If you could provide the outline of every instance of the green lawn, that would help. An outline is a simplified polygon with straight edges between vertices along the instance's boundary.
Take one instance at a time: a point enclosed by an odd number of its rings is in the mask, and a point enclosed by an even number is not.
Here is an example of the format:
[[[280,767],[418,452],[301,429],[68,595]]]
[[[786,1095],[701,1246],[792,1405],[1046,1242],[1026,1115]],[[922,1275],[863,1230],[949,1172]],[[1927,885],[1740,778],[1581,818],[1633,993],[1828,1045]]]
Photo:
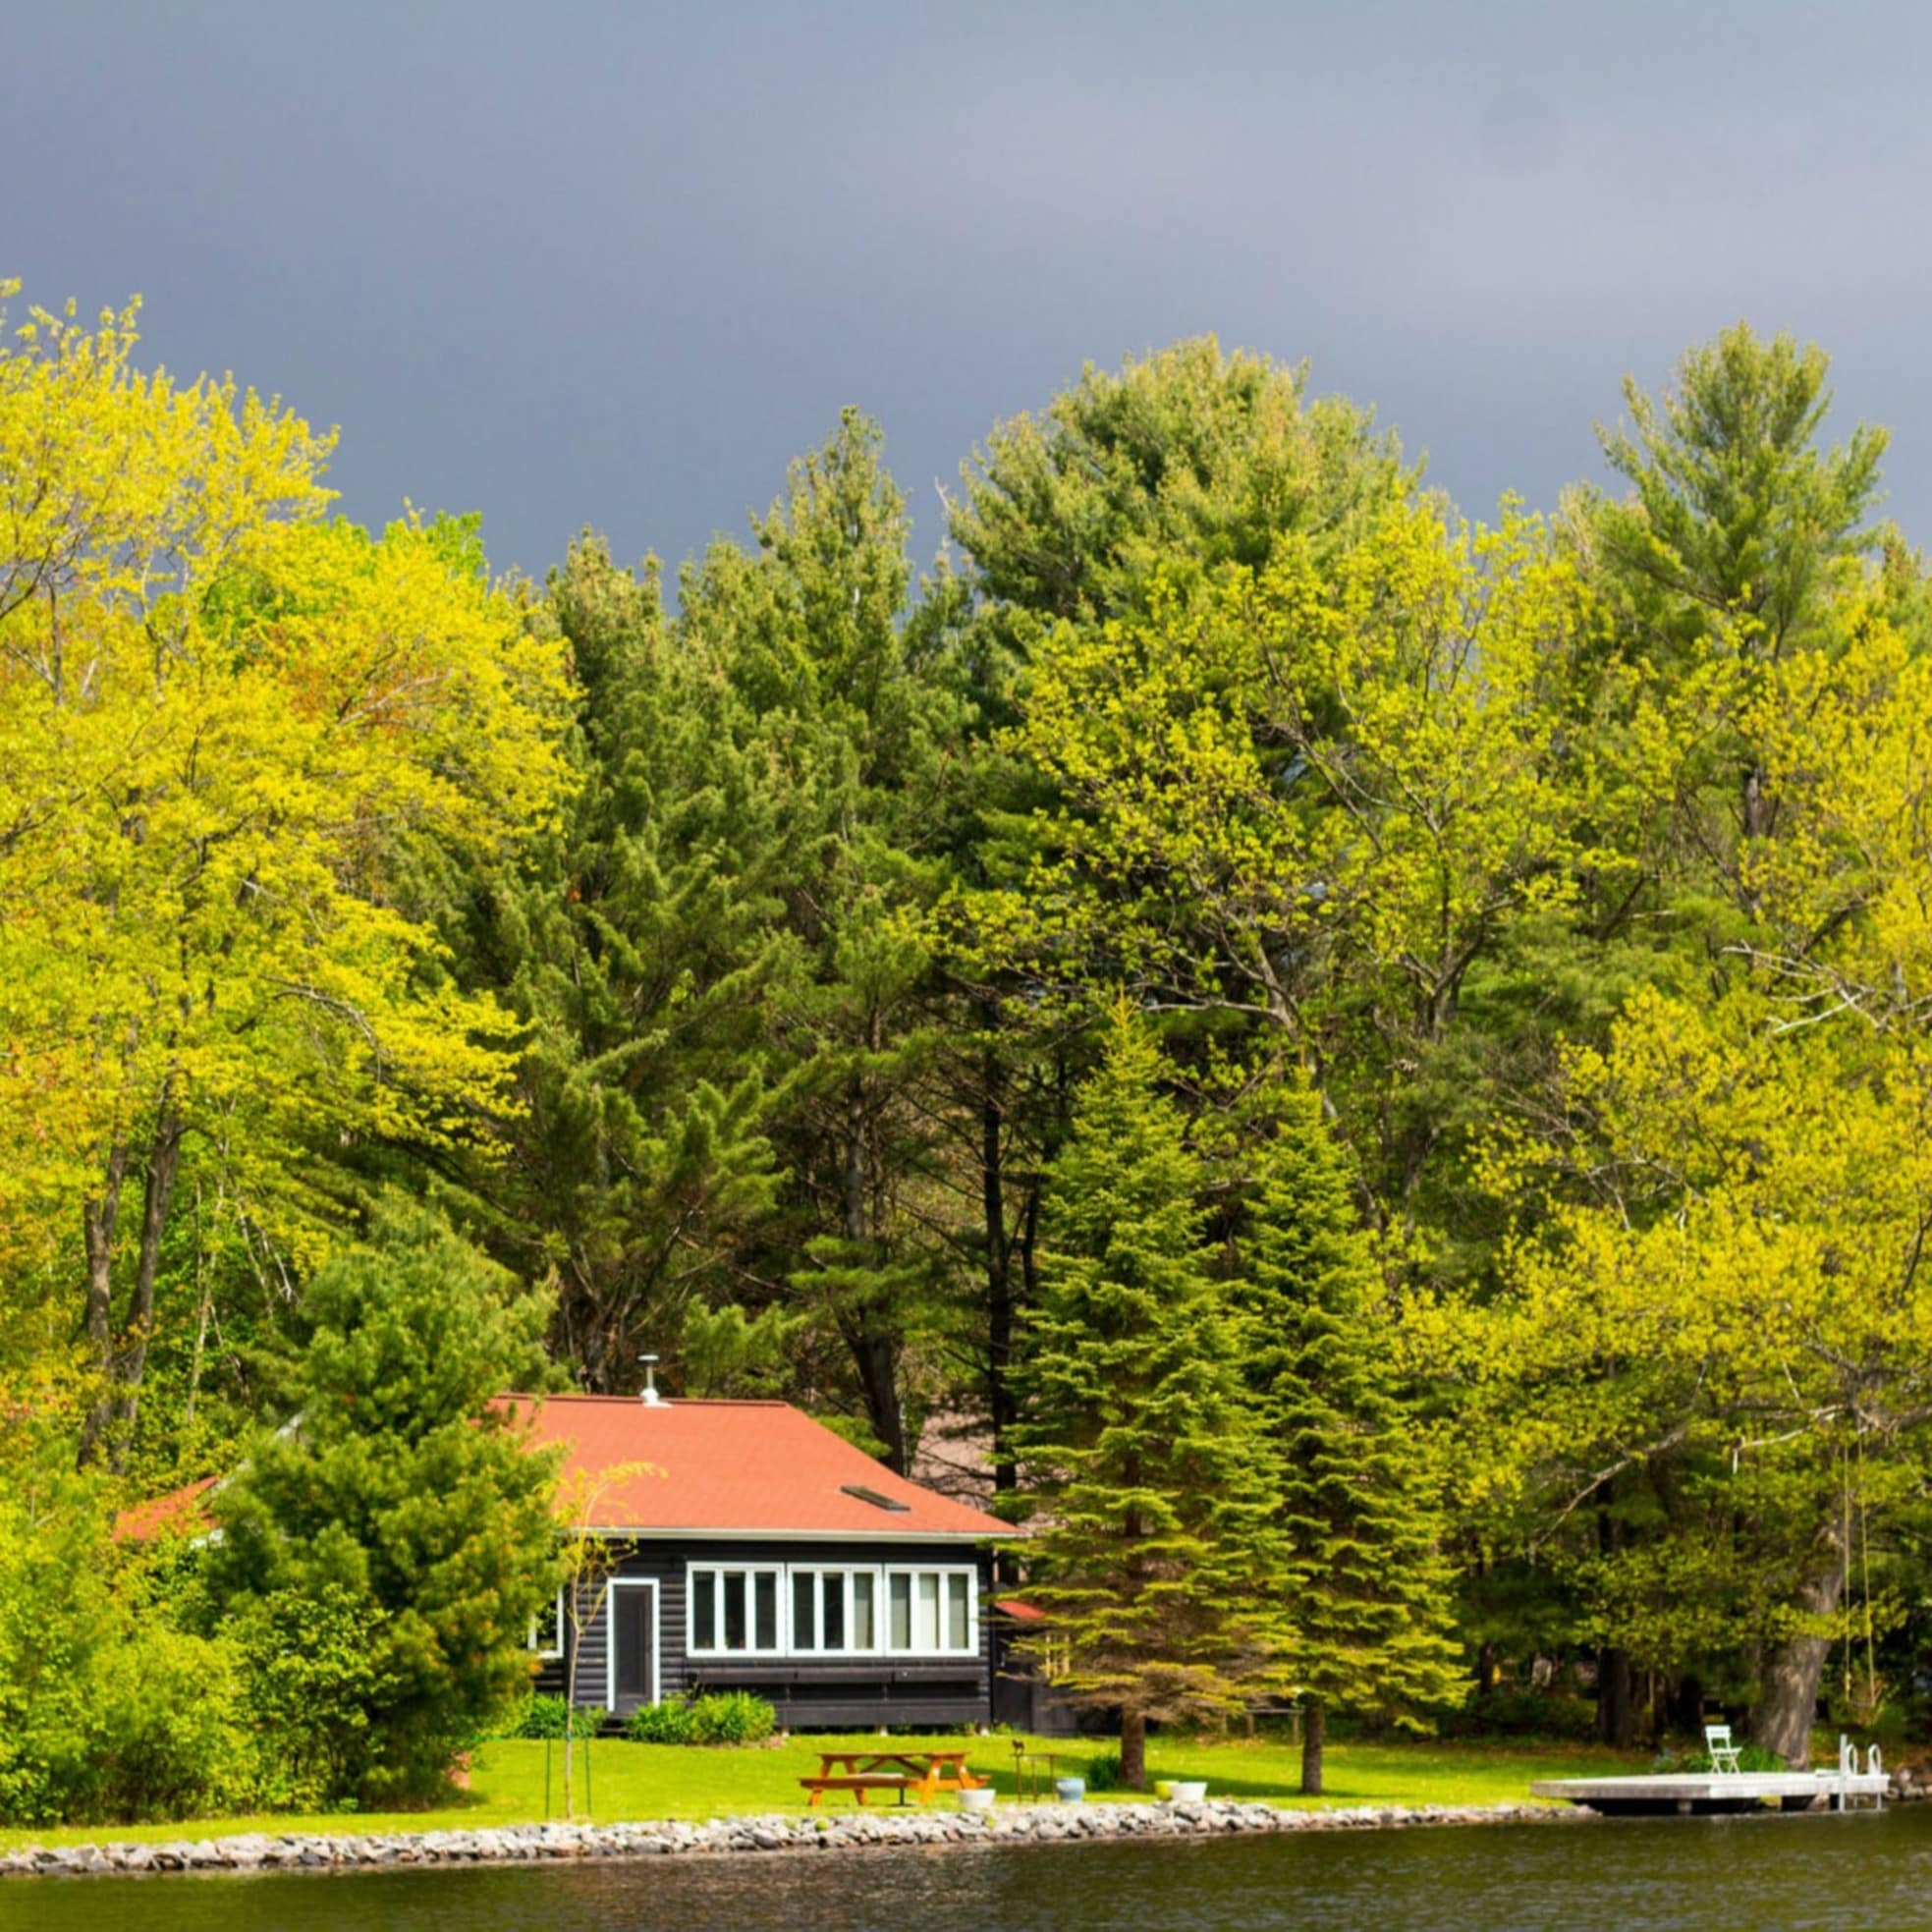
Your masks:
[[[875,1746],[883,1741],[870,1735],[844,1739],[814,1737],[768,1748],[710,1749],[600,1740],[591,1747],[591,1814],[601,1822],[664,1818],[700,1819],[802,1807],[799,1777],[816,1771],[819,1748]],[[1326,1804],[1477,1804],[1526,1799],[1531,1779],[1644,1769],[1648,1756],[1620,1757],[1601,1748],[1465,1743],[1331,1744],[1326,1754]],[[436,1810],[380,1814],[241,1817],[138,1827],[80,1827],[49,1831],[0,1831],[0,1849],[114,1839],[155,1841],[240,1833],[404,1831],[508,1825],[545,1817],[545,1744],[509,1739],[484,1746],[475,1756],[471,1790],[464,1800]],[[1150,1777],[1206,1778],[1210,1794],[1298,1804],[1299,1749],[1285,1739],[1192,1741],[1179,1737],[1150,1739]],[[974,1770],[990,1774],[1001,1793],[1012,1794],[1013,1739],[964,1739]],[[1103,1740],[1027,1740],[1063,1754],[1063,1772],[1109,1748]],[[561,1744],[552,1744],[550,1816],[562,1816]],[[851,1798],[828,1794],[824,1805],[843,1808]],[[585,1810],[580,1784],[576,1810]]]

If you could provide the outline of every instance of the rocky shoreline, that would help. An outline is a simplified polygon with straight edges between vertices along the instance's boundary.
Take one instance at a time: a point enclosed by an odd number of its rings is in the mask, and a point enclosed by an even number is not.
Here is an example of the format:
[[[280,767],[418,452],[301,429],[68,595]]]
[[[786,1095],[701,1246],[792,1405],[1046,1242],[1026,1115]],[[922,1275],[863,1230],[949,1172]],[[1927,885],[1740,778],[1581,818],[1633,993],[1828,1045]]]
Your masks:
[[[1008,1805],[984,1816],[958,1811],[898,1810],[768,1815],[707,1821],[579,1825],[547,1824],[416,1833],[249,1835],[147,1844],[108,1843],[0,1853],[0,1877],[346,1869],[846,1850],[896,1847],[1075,1842],[1509,1823],[1562,1823],[1580,1814],[1526,1803],[1484,1806],[1359,1806],[1321,1811],[1286,1810],[1265,1803],[1208,1799],[1197,1802]]]

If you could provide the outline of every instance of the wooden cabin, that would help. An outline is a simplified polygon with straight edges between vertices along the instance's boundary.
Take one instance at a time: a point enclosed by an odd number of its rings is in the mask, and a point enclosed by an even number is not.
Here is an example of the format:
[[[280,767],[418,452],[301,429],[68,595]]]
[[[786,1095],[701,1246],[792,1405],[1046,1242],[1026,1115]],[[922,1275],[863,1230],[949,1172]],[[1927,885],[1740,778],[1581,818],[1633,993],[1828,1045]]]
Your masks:
[[[993,1719],[991,1544],[1015,1532],[991,1516],[897,1475],[799,1409],[781,1402],[669,1400],[646,1397],[506,1397],[528,1421],[533,1442],[562,1447],[561,1514],[587,1526],[602,1545],[605,1573],[569,1617],[563,1593],[530,1633],[539,1664],[537,1686],[623,1720],[638,1706],[687,1692],[745,1688],[770,1701],[785,1729],[985,1724]]]

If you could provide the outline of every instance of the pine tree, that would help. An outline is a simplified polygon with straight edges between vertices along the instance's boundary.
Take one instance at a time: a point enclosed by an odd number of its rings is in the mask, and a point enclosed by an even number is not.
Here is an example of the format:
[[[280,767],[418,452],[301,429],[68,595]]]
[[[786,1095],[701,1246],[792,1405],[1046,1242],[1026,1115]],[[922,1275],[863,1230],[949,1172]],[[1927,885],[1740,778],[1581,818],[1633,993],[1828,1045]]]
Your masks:
[[[1279,1454],[1283,1527],[1295,1546],[1293,1669],[1304,1710],[1302,1791],[1320,1794],[1326,1714],[1333,1707],[1412,1725],[1415,1708],[1453,1696],[1459,1668],[1450,1628],[1449,1571],[1441,1555],[1438,1484],[1398,1391],[1376,1310],[1377,1270],[1356,1223],[1350,1174],[1313,1090],[1297,1085],[1280,1095],[1277,1131],[1258,1150],[1234,1293],[1242,1313],[1245,1372],[1257,1411]]]
[[[786,970],[787,949],[774,929],[798,859],[784,798],[735,741],[741,721],[716,662],[666,631],[654,563],[636,574],[614,565],[603,539],[584,534],[550,580],[547,610],[568,645],[580,695],[568,749],[574,783],[556,829],[480,881],[461,947],[470,976],[496,990],[529,1026],[519,1081],[522,1106],[505,1127],[509,1174],[477,1173],[472,1207],[508,1264],[531,1279],[554,1267],[560,1288],[554,1346],[589,1389],[629,1389],[642,1349],[674,1353],[687,1322],[734,1286],[733,1247],[769,1210],[776,1184],[764,1124],[768,1082],[764,1060],[771,979]]]
[[[551,1509],[557,1478],[554,1454],[531,1451],[491,1400],[509,1388],[540,1389],[549,1376],[540,1344],[549,1298],[498,1269],[432,1212],[393,1193],[378,1201],[365,1241],[342,1248],[309,1282],[301,1313],[308,1338],[285,1365],[289,1422],[261,1440],[213,1504],[221,1534],[207,1546],[211,1597],[228,1621],[281,1615],[302,1604],[316,1620],[339,1620],[345,1602],[360,1616],[367,1638],[350,1673],[364,1705],[357,1749],[334,1767],[345,1784],[329,1795],[383,1801],[417,1799],[441,1791],[452,1757],[528,1688],[527,1621],[560,1580]]]
[[[1025,1327],[1019,1379],[1023,1420],[1016,1433],[1038,1519],[1027,1590],[1047,1619],[1027,1645],[1067,1702],[1121,1710],[1123,1781],[1144,1789],[1146,1723],[1236,1712],[1275,1679],[1275,1661],[1289,1637],[1284,1551],[1273,1521],[1279,1485],[1263,1431],[1242,1393],[1236,1325],[1203,1249],[1202,1162],[1185,1146],[1181,1112],[1160,1091],[1162,1059],[1125,1005],[1115,1012],[1105,1063],[1082,1093],[1070,1142],[1050,1173],[1040,1298]]]

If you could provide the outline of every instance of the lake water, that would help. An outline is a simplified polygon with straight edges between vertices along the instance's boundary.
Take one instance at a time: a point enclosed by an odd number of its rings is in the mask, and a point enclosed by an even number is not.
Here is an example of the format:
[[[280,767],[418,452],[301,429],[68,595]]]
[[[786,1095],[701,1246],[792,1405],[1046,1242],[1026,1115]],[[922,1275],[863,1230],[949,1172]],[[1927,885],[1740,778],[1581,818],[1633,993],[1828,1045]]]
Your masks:
[[[809,1928],[809,1932],[1262,1932],[1316,1927],[1325,1932],[1650,1932],[1650,1928],[1896,1928],[1932,1925],[1932,1806],[1836,1816],[1602,1822],[1565,1827],[1438,1828],[1212,1841],[1011,1847],[507,1868],[0,1882],[0,1932],[713,1932],[713,1928]]]

